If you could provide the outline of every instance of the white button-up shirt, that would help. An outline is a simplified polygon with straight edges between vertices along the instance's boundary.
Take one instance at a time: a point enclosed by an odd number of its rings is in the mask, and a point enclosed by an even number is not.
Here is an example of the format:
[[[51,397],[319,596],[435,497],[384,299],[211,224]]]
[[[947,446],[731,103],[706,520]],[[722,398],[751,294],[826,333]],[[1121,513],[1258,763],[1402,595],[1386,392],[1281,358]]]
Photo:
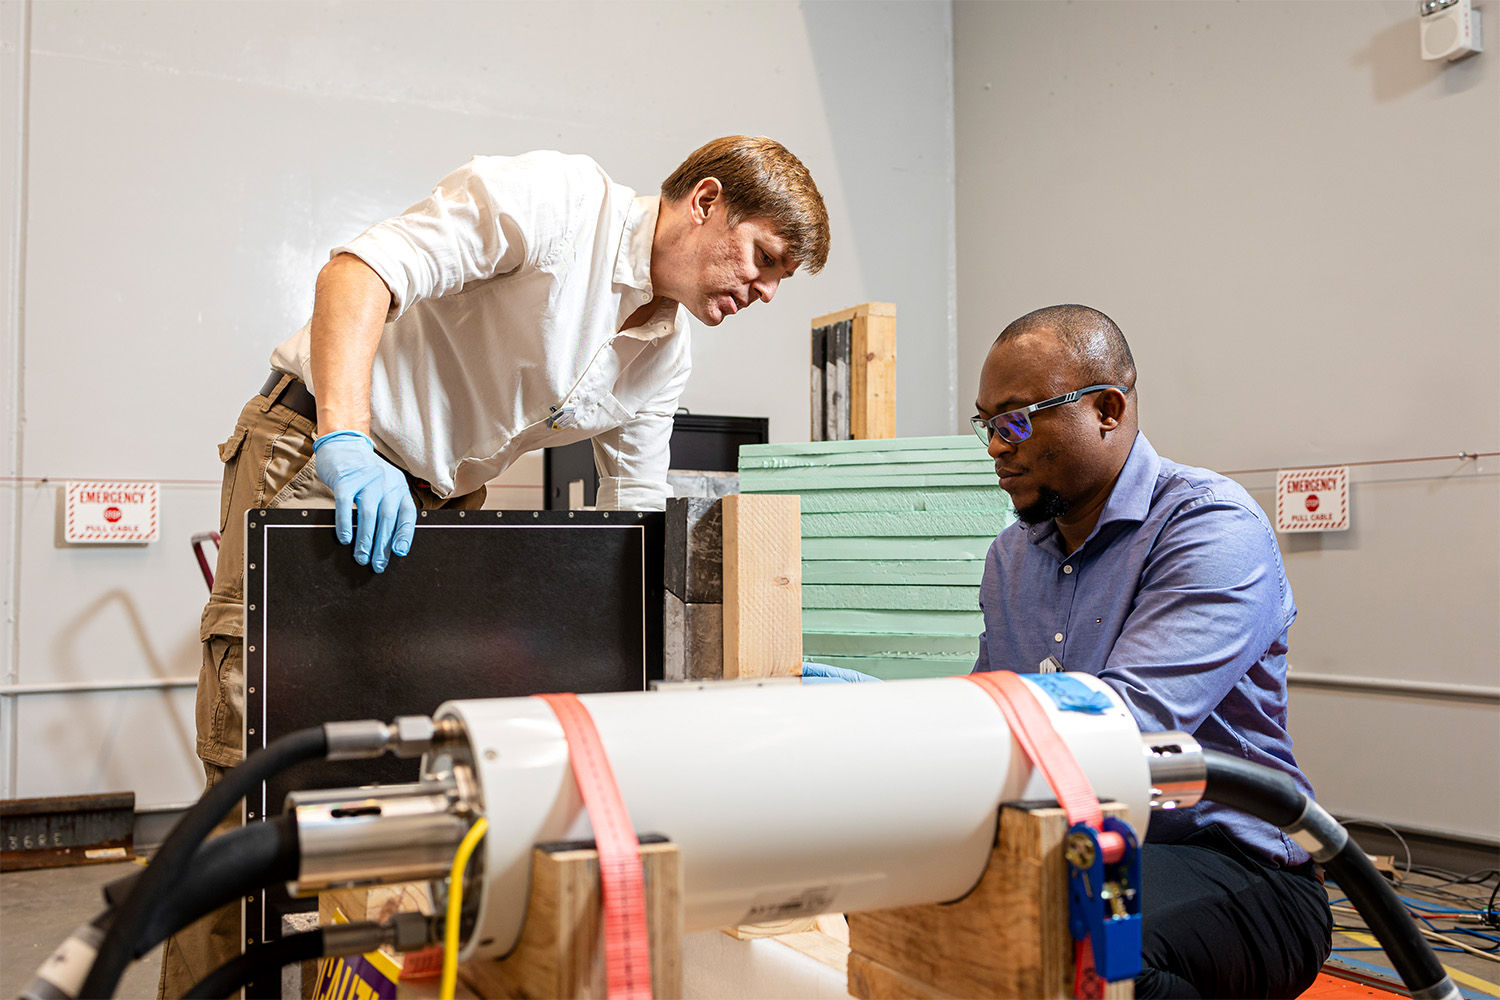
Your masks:
[[[472,492],[526,451],[592,438],[601,479],[597,506],[608,509],[661,509],[670,493],[666,480],[673,415],[690,370],[687,311],[666,299],[644,325],[621,330],[628,318],[653,299],[649,260],[660,201],[613,182],[590,157],[546,151],[511,157],[477,157],[445,178],[428,198],[331,252],[355,254],[379,274],[391,291],[393,301],[372,368],[371,436],[380,452],[442,496]],[[272,353],[272,368],[298,376],[315,396],[307,324]]]

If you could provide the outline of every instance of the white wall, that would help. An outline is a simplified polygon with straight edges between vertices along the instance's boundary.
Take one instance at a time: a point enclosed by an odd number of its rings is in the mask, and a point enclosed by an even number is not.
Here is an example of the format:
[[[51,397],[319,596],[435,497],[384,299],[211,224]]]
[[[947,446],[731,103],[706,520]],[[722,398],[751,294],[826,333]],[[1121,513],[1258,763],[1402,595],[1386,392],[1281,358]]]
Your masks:
[[[970,400],[990,341],[1009,320],[1040,306],[1079,301],[1107,311],[1123,328],[1138,359],[1142,427],[1165,456],[1234,473],[1269,510],[1275,473],[1242,471],[1500,451],[1500,198],[1495,190],[1500,159],[1500,6],[1484,0],[1486,53],[1454,66],[1420,61],[1415,3],[1393,2],[1127,3],[955,3],[954,14],[960,394]],[[1500,828],[1500,711],[1500,461],[1493,457],[1356,467],[1349,533],[1281,537],[1300,616],[1291,633],[1292,676],[1370,677],[1474,686],[1488,696],[1420,698],[1294,685],[1291,722],[1299,756],[1326,806],[1345,814],[1494,840]]]
[[[902,435],[942,433],[954,424],[951,22],[948,4],[632,3],[40,2],[0,0],[0,216],[5,237],[0,435],[7,447],[0,497],[0,592],[4,596],[3,679],[7,685],[196,675],[198,614],[206,593],[186,540],[217,523],[217,445],[265,376],[269,351],[308,316],[314,276],[330,247],[422,197],[440,177],[472,155],[550,148],[593,154],[617,180],[651,192],[692,148],[722,133],[771,134],[811,168],[831,211],[834,244],[825,273],[786,282],[775,302],[694,336],[695,374],[682,402],[698,412],[770,416],[774,440],[806,439],[807,320],[870,299],[899,303],[901,330],[900,390]],[[173,691],[4,697],[0,798],[134,788],[142,804],[188,800],[197,793],[190,687]],[[58,480],[120,477],[163,481],[162,541],[143,548],[62,548],[54,538]]]

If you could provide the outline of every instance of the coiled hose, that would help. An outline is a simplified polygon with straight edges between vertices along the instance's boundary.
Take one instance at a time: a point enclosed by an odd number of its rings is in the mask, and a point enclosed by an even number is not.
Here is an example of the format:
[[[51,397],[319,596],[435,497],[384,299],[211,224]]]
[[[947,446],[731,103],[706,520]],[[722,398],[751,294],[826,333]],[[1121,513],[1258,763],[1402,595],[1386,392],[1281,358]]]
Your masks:
[[[151,927],[165,900],[181,883],[197,849],[234,805],[267,779],[300,762],[325,757],[329,743],[324,727],[314,727],[291,733],[248,755],[242,764],[230,769],[181,819],[116,911],[91,967],[77,995],[92,998],[112,997],[125,968],[137,952],[137,943]]]

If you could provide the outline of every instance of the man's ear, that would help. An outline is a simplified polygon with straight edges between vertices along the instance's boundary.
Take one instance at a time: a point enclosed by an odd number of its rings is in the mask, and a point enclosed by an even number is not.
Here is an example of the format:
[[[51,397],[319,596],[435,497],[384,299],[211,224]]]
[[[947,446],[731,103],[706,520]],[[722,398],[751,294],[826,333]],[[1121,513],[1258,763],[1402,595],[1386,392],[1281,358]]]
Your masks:
[[[1099,393],[1098,409],[1101,431],[1112,431],[1118,428],[1122,422],[1125,414],[1127,403],[1125,394],[1119,390],[1112,388]]]
[[[690,196],[690,217],[695,224],[704,224],[715,208],[722,209],[722,183],[716,178],[711,176],[702,179],[695,185]]]

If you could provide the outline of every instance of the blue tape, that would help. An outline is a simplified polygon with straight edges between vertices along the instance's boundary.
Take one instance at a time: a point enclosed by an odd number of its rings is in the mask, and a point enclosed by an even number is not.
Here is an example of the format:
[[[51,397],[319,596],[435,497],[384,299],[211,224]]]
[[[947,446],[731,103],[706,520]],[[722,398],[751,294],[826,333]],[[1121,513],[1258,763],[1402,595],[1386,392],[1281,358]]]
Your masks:
[[[1112,701],[1103,693],[1092,689],[1076,677],[1063,673],[1046,673],[1042,674],[1023,674],[1024,678],[1043,690],[1052,700],[1059,710],[1080,712],[1090,714],[1101,714],[1113,707]]]

